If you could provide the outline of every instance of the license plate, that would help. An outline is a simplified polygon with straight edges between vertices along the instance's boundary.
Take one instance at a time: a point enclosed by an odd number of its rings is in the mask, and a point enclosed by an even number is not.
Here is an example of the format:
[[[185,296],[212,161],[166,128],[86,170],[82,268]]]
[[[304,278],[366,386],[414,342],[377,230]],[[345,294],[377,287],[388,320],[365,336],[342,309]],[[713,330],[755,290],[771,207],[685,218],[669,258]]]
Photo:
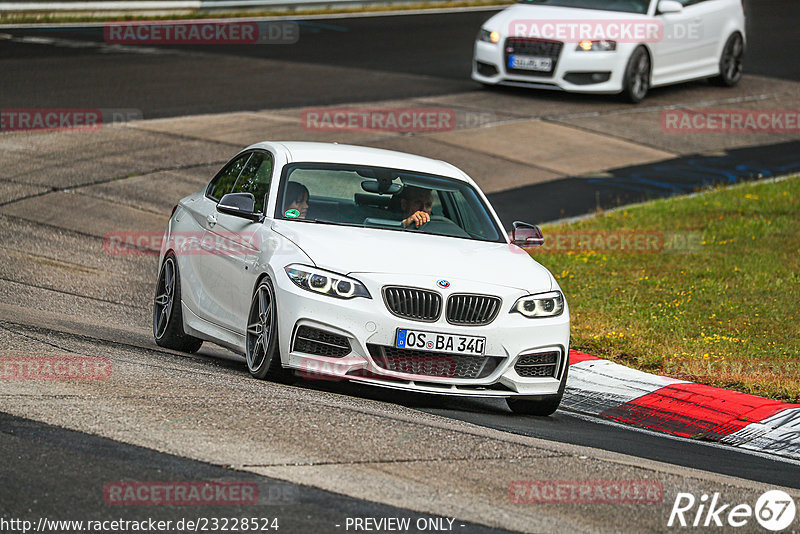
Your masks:
[[[552,58],[546,57],[534,57],[528,56],[510,55],[508,61],[509,68],[526,70],[541,71],[550,71],[552,68]]]
[[[397,329],[396,348],[423,350],[433,352],[454,353],[483,356],[485,349],[485,337],[456,335],[417,330]]]

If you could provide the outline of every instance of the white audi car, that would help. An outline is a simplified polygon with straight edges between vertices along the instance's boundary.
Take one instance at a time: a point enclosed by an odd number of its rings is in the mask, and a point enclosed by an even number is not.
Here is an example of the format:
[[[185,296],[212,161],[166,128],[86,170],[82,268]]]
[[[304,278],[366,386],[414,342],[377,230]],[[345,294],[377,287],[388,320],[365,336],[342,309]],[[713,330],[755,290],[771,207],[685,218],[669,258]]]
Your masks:
[[[226,164],[204,189],[179,201],[169,220],[161,251],[153,317],[154,338],[160,346],[188,352],[196,351],[205,339],[244,355],[250,373],[257,378],[284,378],[289,375],[315,379],[340,379],[399,389],[451,395],[506,398],[512,411],[547,416],[559,406],[568,374],[569,318],[567,304],[555,278],[519,246],[536,246],[544,242],[538,227],[516,222],[510,240],[483,193],[466,174],[448,163],[397,152],[336,144],[293,142],[263,142],[248,147]]]
[[[639,102],[646,96],[649,88],[704,78],[723,86],[734,86],[741,79],[745,41],[745,18],[741,0],[521,0],[518,4],[501,11],[482,25],[475,43],[472,79],[487,85],[498,84],[586,93],[621,93],[631,102]]]

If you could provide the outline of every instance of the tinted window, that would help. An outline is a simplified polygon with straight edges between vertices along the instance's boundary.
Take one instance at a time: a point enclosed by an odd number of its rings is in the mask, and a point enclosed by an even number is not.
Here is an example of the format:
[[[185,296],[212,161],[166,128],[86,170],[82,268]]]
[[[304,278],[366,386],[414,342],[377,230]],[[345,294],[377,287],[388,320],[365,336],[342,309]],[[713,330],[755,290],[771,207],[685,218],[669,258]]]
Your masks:
[[[452,202],[453,210],[451,217],[472,236],[480,239],[491,240],[496,240],[496,235],[493,229],[485,223],[485,215],[482,211],[474,209],[474,206],[479,205],[480,201],[475,193],[472,189],[466,189],[463,194],[456,194],[448,191],[442,193],[448,200]]]
[[[251,155],[249,153],[241,156],[230,162],[212,181],[207,191],[208,195],[215,200],[219,201],[225,194],[230,193],[238,177]]]
[[[275,217],[307,223],[311,222],[347,226],[355,226],[394,231],[417,231],[421,233],[486,241],[504,241],[503,235],[476,191],[471,185],[456,179],[388,168],[321,163],[297,163],[284,166]],[[405,220],[416,211],[428,211],[431,221],[418,228],[409,228]]]
[[[269,190],[273,167],[272,157],[268,154],[258,152],[253,154],[242,170],[234,187],[231,192],[238,193],[253,193],[255,200],[255,211],[262,212],[266,197]]]

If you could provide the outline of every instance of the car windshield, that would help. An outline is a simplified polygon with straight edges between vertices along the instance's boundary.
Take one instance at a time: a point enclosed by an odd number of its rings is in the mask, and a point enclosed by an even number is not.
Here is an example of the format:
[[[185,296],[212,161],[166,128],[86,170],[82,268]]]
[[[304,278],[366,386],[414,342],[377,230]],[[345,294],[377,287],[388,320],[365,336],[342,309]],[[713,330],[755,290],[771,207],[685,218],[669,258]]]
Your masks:
[[[530,5],[543,5],[552,6],[602,10],[643,14],[647,13],[650,0],[519,0],[519,3]]]
[[[364,227],[397,231],[415,232],[483,241],[504,242],[503,235],[478,194],[471,185],[455,179],[404,170],[367,166],[336,164],[299,163],[287,165],[283,170],[275,218],[302,222]],[[419,226],[412,223],[404,224],[404,220],[421,211],[427,213],[430,220]]]

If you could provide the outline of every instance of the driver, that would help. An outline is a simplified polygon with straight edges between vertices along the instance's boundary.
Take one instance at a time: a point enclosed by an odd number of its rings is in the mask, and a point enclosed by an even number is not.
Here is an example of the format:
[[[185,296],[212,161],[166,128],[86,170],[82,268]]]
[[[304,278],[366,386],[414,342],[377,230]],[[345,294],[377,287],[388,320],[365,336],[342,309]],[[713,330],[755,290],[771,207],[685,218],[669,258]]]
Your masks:
[[[401,210],[405,218],[402,221],[403,227],[406,228],[413,224],[418,228],[431,220],[431,214],[433,202],[432,190],[413,186],[406,186],[399,195]]]
[[[306,218],[308,207],[309,192],[306,186],[297,182],[287,182],[286,187],[286,191],[284,199],[284,213],[293,210],[298,212],[297,218]]]

